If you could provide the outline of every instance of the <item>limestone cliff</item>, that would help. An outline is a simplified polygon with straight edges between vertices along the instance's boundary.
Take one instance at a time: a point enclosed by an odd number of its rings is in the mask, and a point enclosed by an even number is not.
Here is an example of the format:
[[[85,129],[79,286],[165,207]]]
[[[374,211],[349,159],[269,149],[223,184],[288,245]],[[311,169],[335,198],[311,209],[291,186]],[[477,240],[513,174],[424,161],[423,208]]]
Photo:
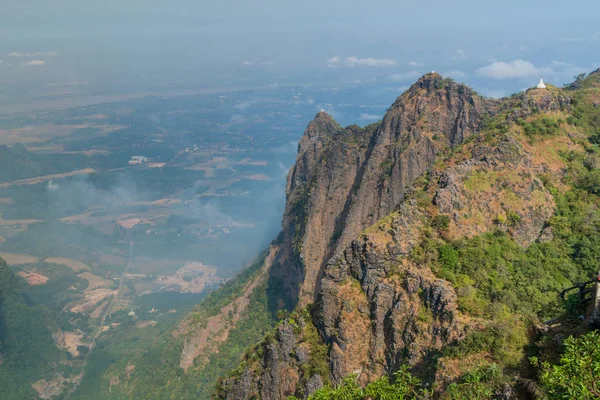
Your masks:
[[[439,74],[431,73],[422,77],[395,101],[380,123],[361,128],[354,126],[342,128],[326,113],[320,112],[308,126],[299,143],[297,160],[288,177],[287,192],[287,205],[283,220],[283,247],[272,268],[270,283],[275,308],[287,307],[314,302],[319,289],[319,282],[326,262],[366,228],[393,210],[402,199],[407,188],[435,163],[436,155],[441,149],[456,146],[477,131],[484,117],[490,115],[496,107],[496,102],[483,100],[468,87],[443,78]]]
[[[431,73],[421,78],[391,106],[381,123],[362,128],[352,126],[342,129],[328,114],[318,113],[300,140],[297,160],[289,175],[281,247],[270,272],[270,288],[278,306],[297,306],[297,311],[279,324],[274,334],[249,351],[239,369],[223,381],[216,397],[230,399],[284,399],[292,395],[305,398],[327,382],[336,384],[352,373],[362,385],[409,365],[440,394],[474,361],[493,359],[489,352],[473,353],[464,364],[442,353],[446,347],[461,343],[472,332],[485,329],[497,322],[487,314],[474,312],[468,294],[479,289],[474,280],[457,286],[439,276],[439,252],[428,250],[432,243],[456,243],[491,232],[505,233],[510,241],[523,248],[554,239],[557,190],[568,190],[569,153],[583,158],[587,139],[584,130],[568,122],[573,103],[567,92],[556,88],[534,89],[502,101],[484,100],[468,88]],[[451,256],[441,262],[454,265]],[[513,328],[525,330],[519,321]]]

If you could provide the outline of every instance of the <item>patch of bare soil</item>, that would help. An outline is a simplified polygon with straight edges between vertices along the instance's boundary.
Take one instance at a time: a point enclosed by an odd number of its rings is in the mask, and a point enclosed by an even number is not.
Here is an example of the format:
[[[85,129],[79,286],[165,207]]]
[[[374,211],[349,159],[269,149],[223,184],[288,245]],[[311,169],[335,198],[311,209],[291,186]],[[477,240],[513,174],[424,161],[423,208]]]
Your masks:
[[[98,289],[88,292],[86,292],[83,299],[76,302],[70,305],[70,311],[74,313],[82,313],[94,308],[109,297],[116,294],[116,290],[102,289]],[[102,310],[99,311],[99,316]]]
[[[158,321],[149,320],[147,321],[137,321],[135,325],[137,329],[138,328],[143,328],[152,327],[156,326],[157,322]]]
[[[116,222],[117,224],[122,227],[126,229],[131,229],[134,227],[139,224],[154,225],[155,225],[155,223],[149,220],[140,218],[128,218],[130,219],[118,220]]]
[[[63,390],[66,383],[70,382],[70,380],[65,378],[62,374],[57,374],[54,379],[48,380],[42,379],[32,384],[33,389],[37,392],[39,398],[44,400],[51,399],[60,394]]]
[[[64,338],[65,344],[64,348],[74,357],[79,356],[79,352],[77,349],[78,346],[82,344],[81,340],[83,337],[83,333],[69,332],[64,332]]]
[[[18,271],[18,275],[22,277],[26,280],[28,284],[32,286],[41,285],[46,284],[49,279],[49,278],[33,271],[28,271],[24,270],[19,272]]]

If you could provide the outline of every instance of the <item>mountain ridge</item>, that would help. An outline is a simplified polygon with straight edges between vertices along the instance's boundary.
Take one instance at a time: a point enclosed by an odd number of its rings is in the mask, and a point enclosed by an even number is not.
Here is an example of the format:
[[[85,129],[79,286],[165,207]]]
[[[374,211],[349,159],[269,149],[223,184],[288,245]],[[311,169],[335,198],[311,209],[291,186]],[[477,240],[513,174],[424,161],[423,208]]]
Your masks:
[[[465,303],[465,290],[479,290],[471,284],[461,285],[457,277],[440,279],[436,264],[441,260],[454,264],[452,244],[497,233],[518,248],[542,247],[554,239],[552,218],[560,209],[555,200],[557,188],[569,163],[558,152],[585,154],[585,132],[566,122],[572,107],[570,97],[558,88],[531,89],[505,101],[490,101],[489,105],[465,88],[434,74],[427,74],[397,99],[372,135],[371,143],[378,143],[388,127],[391,132],[405,132],[408,145],[399,152],[390,151],[377,167],[381,173],[386,160],[393,160],[388,202],[399,205],[391,209],[380,199],[374,219],[381,221],[365,231],[369,219],[356,230],[346,228],[340,237],[360,237],[348,242],[340,241],[340,247],[323,258],[326,264],[319,280],[317,300],[310,315],[299,311],[276,327],[274,336],[251,350],[234,376],[223,381],[218,397],[230,399],[283,399],[293,395],[306,397],[328,382],[339,385],[347,375],[355,375],[362,386],[409,364],[416,373],[421,367],[432,372],[424,377],[438,394],[443,393],[467,371],[453,372],[444,368],[458,362],[451,357],[440,357],[442,367],[436,369],[430,357],[469,339],[469,329],[486,331],[497,324],[507,323],[478,310],[476,305]],[[529,340],[526,332],[529,322],[517,313],[526,306],[505,298],[504,303],[513,308],[509,321],[515,331],[515,337],[505,343],[509,355],[502,362],[492,349],[485,356],[509,371],[519,364],[519,347]],[[426,165],[407,180],[393,178],[402,174],[402,161],[407,153],[422,157],[406,157],[412,167],[421,164]],[[326,348],[326,367],[311,365],[311,348]],[[439,247],[435,259],[428,259],[423,232],[428,232]],[[433,135],[441,135],[446,140],[444,149],[429,148]],[[370,205],[373,190],[366,194],[359,189],[354,196]],[[554,301],[545,293],[543,288],[539,305]],[[385,191],[387,182],[374,180],[371,174],[371,189],[376,181]],[[410,153],[412,144],[420,142],[420,152]],[[445,98],[441,113],[434,100]],[[290,179],[304,160],[300,159],[292,171]],[[407,114],[396,114],[397,109],[406,110],[414,106]],[[299,300],[299,310],[311,301]],[[309,332],[316,328],[320,342]],[[591,276],[595,270],[591,268],[581,276]],[[319,185],[328,186],[329,182],[318,178]],[[452,97],[460,91],[467,99]],[[436,154],[445,156],[441,162],[436,162]],[[559,284],[562,278],[557,275],[552,284]],[[472,134],[485,124],[482,134]],[[307,226],[318,225],[309,217]],[[307,130],[305,137],[318,137]],[[423,122],[423,117],[440,116]],[[561,147],[548,152],[550,145]],[[264,354],[258,361],[253,354]],[[417,96],[426,91],[424,99]]]
[[[220,382],[214,397],[227,399],[307,397],[321,388],[345,382],[346,376],[354,376],[364,386],[407,366],[441,398],[448,392],[468,396],[474,388],[471,377],[490,368],[499,371],[478,388],[512,399],[518,389],[514,379],[535,377],[525,361],[524,346],[546,351],[538,345],[540,320],[559,315],[558,291],[597,274],[600,245],[593,233],[600,233],[597,217],[600,156],[591,140],[598,110],[588,106],[597,94],[593,89],[531,89],[501,100],[485,99],[466,86],[432,73],[424,76],[397,98],[380,123],[342,128],[328,113],[319,112],[300,138],[296,163],[289,172],[286,190],[287,203],[280,236],[271,244],[278,249],[269,264],[266,282],[253,292],[267,302],[271,325],[280,320],[259,344],[249,348],[240,366]],[[176,392],[186,398],[204,391],[209,382],[204,380],[208,369],[202,362],[180,378],[197,388]],[[136,372],[125,378],[117,367],[111,372],[120,378],[121,386],[130,396],[136,393]],[[257,336],[246,315],[232,325],[248,341]],[[215,349],[212,358],[235,343],[228,339]],[[200,333],[203,328],[204,313],[193,314]],[[243,282],[261,279],[258,271]]]

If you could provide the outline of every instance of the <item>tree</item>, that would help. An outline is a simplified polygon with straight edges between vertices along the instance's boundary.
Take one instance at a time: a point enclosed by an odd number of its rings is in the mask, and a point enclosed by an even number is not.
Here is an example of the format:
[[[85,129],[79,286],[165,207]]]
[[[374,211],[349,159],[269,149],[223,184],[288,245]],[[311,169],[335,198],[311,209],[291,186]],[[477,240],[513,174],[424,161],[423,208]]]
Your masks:
[[[550,399],[563,399],[568,398],[585,400],[600,398],[600,333],[595,330],[579,338],[570,337],[564,341],[565,351],[558,365],[552,365],[547,362],[541,362],[533,356],[531,362],[541,368],[540,382],[547,392]]]

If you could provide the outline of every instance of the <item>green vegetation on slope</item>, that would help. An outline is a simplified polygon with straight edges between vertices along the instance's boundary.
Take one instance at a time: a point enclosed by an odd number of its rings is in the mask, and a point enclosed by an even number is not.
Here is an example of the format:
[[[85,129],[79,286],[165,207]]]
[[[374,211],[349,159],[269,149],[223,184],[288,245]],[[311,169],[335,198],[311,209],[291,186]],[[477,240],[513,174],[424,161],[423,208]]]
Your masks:
[[[375,400],[397,400],[428,397],[428,391],[423,388],[421,381],[410,373],[406,367],[403,367],[394,374],[393,380],[383,377],[369,384],[363,389],[357,384],[355,376],[350,376],[343,380],[341,384],[336,387],[327,386],[319,390],[308,398],[310,400],[336,400],[340,399],[349,400],[362,400],[368,398]],[[291,397],[287,400],[295,400],[295,397]]]
[[[432,357],[434,366],[440,358],[459,360],[477,360],[473,365],[459,368],[457,377],[436,397],[456,399],[489,399],[513,385],[515,376],[532,376],[527,356],[537,353],[534,326],[545,320],[562,316],[573,311],[573,304],[559,300],[560,291],[577,283],[593,279],[600,268],[600,138],[600,111],[577,93],[569,116],[566,120],[553,114],[543,115],[537,110],[526,120],[520,118],[515,121],[531,144],[549,137],[557,137],[578,130],[586,133],[590,141],[574,139],[585,151],[557,150],[558,155],[566,165],[560,178],[543,175],[539,176],[556,203],[555,213],[546,223],[547,236],[524,248],[513,240],[511,233],[523,223],[520,215],[510,210],[496,219],[498,228],[482,235],[452,240],[445,233],[449,226],[450,215],[437,215],[422,233],[422,241],[410,254],[411,261],[430,268],[439,277],[451,282],[457,291],[459,309],[479,328],[470,330],[465,338]],[[560,365],[552,366],[549,361],[537,362],[542,371],[538,381],[523,379],[522,387],[531,393],[556,398],[598,398],[597,385],[600,372],[598,347],[600,343],[597,333],[593,332],[579,339],[568,338]],[[368,396],[376,399],[429,398],[426,392],[407,394],[401,390],[390,390],[391,383],[384,377],[362,389],[349,377],[336,388],[325,387],[310,398],[316,399],[343,398],[362,399]],[[489,141],[493,142],[503,135],[519,134],[507,116],[513,109],[497,115],[482,134]],[[494,188],[488,175],[464,183],[474,191]],[[432,202],[428,193],[413,193],[425,209]],[[587,85],[586,97],[600,94],[592,85]],[[382,385],[380,390],[368,392],[373,386]]]
[[[541,368],[540,381],[551,399],[595,399],[600,398],[600,332],[593,331],[579,338],[570,337],[564,341],[565,350],[558,365],[553,365],[548,362],[541,362],[536,358],[532,358],[532,363]]]
[[[274,319],[268,310],[267,291],[267,283],[265,279],[250,295],[248,306],[242,316],[232,328],[226,341],[220,344],[217,352],[211,355],[206,363],[194,365],[186,374],[180,366],[180,361],[184,339],[181,333],[176,336],[169,330],[140,354],[132,359],[119,361],[110,368],[105,377],[105,390],[96,398],[179,399],[199,399],[209,398],[215,387],[218,378],[236,366],[245,350],[254,344],[272,328]],[[190,328],[202,328],[209,317],[217,315],[223,307],[235,300],[243,291],[244,287],[261,273],[266,254],[264,253],[234,279],[204,299],[188,317],[184,323]],[[129,378],[124,375],[128,364],[136,366]],[[120,383],[111,385],[110,381]]]
[[[52,363],[59,361],[61,353],[55,345],[51,334],[57,329],[54,316],[48,308],[40,305],[32,305],[24,295],[20,283],[2,259],[0,259],[0,388],[2,388],[2,399],[18,399],[31,398],[34,394],[31,384],[52,372]]]

